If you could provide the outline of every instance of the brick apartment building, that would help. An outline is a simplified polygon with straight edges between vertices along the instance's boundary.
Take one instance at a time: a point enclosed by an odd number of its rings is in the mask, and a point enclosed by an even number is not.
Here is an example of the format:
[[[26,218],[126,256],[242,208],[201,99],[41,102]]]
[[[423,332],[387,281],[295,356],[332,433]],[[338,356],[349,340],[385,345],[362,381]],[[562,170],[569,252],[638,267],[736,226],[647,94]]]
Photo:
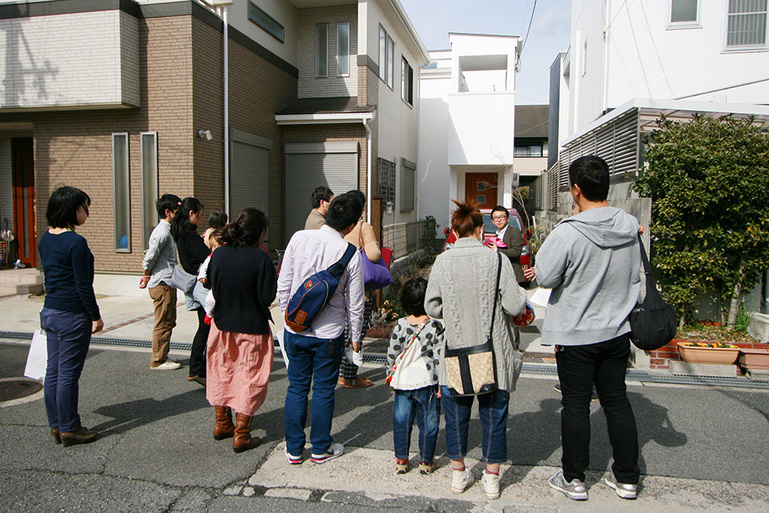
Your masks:
[[[228,130],[224,131],[224,11],[201,1],[115,0],[59,0],[24,2],[0,0],[0,40],[4,41],[0,63],[0,223],[6,218],[18,239],[18,254],[27,265],[37,266],[36,236],[46,229],[45,206],[52,189],[66,183],[83,189],[92,197],[91,216],[80,232],[87,238],[95,256],[97,273],[113,276],[138,274],[149,233],[157,221],[153,201],[164,192],[200,198],[208,210],[228,206],[232,215],[247,205],[264,209],[271,221],[267,244],[281,249],[309,211],[309,191],[325,183],[338,193],[357,187],[370,195],[380,193],[378,172],[384,159],[395,193],[408,179],[416,161],[417,81],[413,74],[428,57],[398,0],[237,0],[227,8]],[[415,217],[414,210],[397,211],[391,222]],[[225,177],[225,146],[230,173]]]

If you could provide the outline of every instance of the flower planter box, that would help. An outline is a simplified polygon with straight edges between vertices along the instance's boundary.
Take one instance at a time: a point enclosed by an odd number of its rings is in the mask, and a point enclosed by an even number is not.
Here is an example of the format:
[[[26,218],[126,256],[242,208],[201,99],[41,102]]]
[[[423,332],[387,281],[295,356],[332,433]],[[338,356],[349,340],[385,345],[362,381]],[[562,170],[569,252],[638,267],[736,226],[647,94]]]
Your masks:
[[[687,346],[679,344],[678,348],[682,360],[688,363],[705,364],[711,364],[730,365],[734,364],[738,357],[740,352],[740,348],[728,348],[706,347]]]
[[[769,349],[740,349],[739,361],[740,365],[749,369],[764,370],[769,370]]]

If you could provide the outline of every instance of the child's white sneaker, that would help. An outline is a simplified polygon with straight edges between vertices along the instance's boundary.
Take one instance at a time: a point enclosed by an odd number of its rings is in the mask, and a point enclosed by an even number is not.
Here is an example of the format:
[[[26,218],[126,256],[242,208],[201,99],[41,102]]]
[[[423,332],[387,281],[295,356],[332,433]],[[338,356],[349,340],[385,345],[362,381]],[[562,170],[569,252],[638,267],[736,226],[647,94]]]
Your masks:
[[[492,474],[484,470],[482,478],[482,482],[484,489],[486,495],[488,499],[498,499],[500,495],[500,478],[499,474]]]
[[[473,482],[473,476],[469,469],[464,469],[460,470],[452,469],[452,479],[451,488],[454,493],[460,493],[464,492],[467,487]]]

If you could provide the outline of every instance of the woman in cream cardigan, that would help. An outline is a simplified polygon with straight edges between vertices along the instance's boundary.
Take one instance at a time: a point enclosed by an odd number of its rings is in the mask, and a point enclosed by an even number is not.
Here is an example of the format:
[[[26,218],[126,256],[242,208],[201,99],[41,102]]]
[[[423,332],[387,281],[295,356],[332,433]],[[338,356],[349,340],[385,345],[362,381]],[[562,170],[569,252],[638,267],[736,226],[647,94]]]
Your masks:
[[[484,225],[482,215],[475,204],[455,202],[458,208],[453,212],[451,226],[458,239],[452,248],[437,257],[430,274],[425,301],[425,310],[429,316],[444,320],[446,347],[450,349],[474,346],[484,343],[491,326],[498,266],[502,265],[493,331],[493,348],[495,355],[497,390],[477,396],[482,427],[482,453],[486,466],[482,481],[487,498],[499,498],[499,466],[507,460],[506,433],[509,399],[522,365],[522,355],[514,346],[512,316],[520,314],[525,309],[526,293],[518,284],[509,259],[498,257],[495,251],[482,245]],[[452,491],[462,493],[473,480],[472,474],[465,468],[464,459],[467,452],[467,434],[474,396],[452,396],[447,385],[444,361],[440,363],[439,373],[442,401],[445,414],[447,453],[452,465]],[[445,349],[441,354],[442,361],[445,354]]]

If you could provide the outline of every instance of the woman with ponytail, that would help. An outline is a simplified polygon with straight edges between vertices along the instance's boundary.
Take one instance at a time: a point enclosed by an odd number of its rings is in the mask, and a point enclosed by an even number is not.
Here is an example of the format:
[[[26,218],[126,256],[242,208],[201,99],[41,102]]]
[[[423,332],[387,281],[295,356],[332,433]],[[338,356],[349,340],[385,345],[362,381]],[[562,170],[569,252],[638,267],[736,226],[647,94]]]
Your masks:
[[[487,498],[494,499],[499,498],[499,466],[507,460],[506,431],[510,393],[515,390],[516,380],[522,365],[522,356],[514,345],[512,317],[521,313],[525,307],[526,293],[518,284],[509,259],[498,257],[498,253],[483,246],[484,221],[476,204],[456,202],[457,207],[452,216],[452,230],[458,239],[450,251],[439,254],[432,268],[425,297],[425,311],[430,317],[443,319],[445,347],[440,353],[439,378],[443,408],[445,413],[447,454],[453,467],[451,488],[456,493],[462,493],[473,480],[472,474],[465,468],[464,459],[467,452],[467,433],[474,396],[452,396],[448,386],[445,363],[445,348],[456,349],[477,346],[484,343],[491,329],[495,364],[496,390],[478,395],[479,413],[482,429],[482,450],[485,467],[482,482]],[[492,327],[492,309],[497,295],[496,308]],[[499,268],[499,287],[495,288]]]
[[[170,230],[177,247],[180,265],[187,273],[197,276],[200,267],[207,257],[210,251],[197,231],[202,219],[204,206],[199,200],[193,197],[188,197],[183,199],[171,222]],[[206,385],[206,365],[205,361],[206,343],[209,333],[209,326],[205,322],[205,311],[201,299],[205,297],[202,284],[196,283],[197,290],[185,294],[187,310],[195,310],[198,318],[198,329],[193,339],[190,357],[188,380],[196,382],[204,386]]]
[[[273,359],[272,333],[269,324],[272,320],[269,308],[276,296],[277,276],[269,255],[260,246],[269,223],[265,215],[259,209],[247,208],[239,213],[234,222],[227,225],[219,239],[222,245],[212,254],[208,270],[208,279],[215,302],[208,340],[208,367],[206,397],[215,410],[214,438],[219,440],[233,436],[233,450],[238,453],[256,447],[261,441],[250,434],[253,417],[266,398],[268,381]],[[237,414],[233,425],[232,410]]]

